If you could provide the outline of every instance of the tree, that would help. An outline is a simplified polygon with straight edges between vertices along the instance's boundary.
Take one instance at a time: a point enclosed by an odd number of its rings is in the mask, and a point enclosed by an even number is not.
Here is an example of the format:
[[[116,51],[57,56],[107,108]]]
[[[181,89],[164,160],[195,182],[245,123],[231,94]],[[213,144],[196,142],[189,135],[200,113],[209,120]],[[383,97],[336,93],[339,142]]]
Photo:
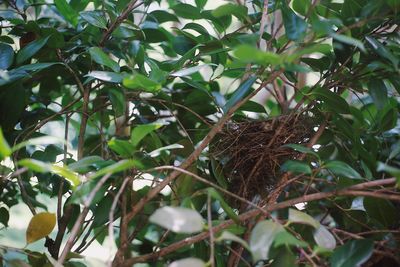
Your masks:
[[[180,1],[174,0],[66,1],[11,0],[1,3],[0,72],[0,212],[1,234],[8,226],[11,208],[20,203],[27,205],[33,214],[26,235],[27,248],[13,248],[3,242],[0,247],[1,266],[88,266],[81,254],[95,242],[116,247],[108,263],[114,266],[131,266],[136,263],[146,263],[150,266],[252,266],[399,266],[400,143],[399,138],[399,60],[400,56],[399,15],[400,2],[396,0],[326,0]],[[43,250],[30,251],[30,243],[46,238]],[[46,196],[50,201],[43,202],[41,196]]]

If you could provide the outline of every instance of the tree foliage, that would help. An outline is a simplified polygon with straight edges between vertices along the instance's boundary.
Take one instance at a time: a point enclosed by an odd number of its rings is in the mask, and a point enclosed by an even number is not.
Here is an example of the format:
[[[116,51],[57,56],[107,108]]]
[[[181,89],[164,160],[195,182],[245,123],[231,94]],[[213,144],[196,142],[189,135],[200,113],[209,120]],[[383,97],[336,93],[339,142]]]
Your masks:
[[[53,0],[11,0],[0,3],[0,225],[0,234],[8,229],[13,207],[22,203],[30,208],[33,218],[27,232],[27,243],[46,238],[43,249],[15,248],[0,242],[0,266],[89,266],[88,259],[82,256],[95,242],[111,248],[107,264],[128,267],[140,262],[152,266],[321,266],[399,266],[400,185],[399,64],[400,55],[399,16],[400,2],[396,0],[329,0],[177,1],[119,0],[99,1]]]

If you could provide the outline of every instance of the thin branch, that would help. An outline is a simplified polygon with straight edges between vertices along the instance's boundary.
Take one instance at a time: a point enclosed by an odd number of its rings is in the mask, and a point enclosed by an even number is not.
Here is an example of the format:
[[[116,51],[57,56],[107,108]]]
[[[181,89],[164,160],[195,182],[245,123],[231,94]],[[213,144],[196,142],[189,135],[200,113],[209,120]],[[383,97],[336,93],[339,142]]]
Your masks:
[[[209,231],[210,247],[210,257],[209,262],[211,267],[215,267],[215,263],[214,254],[215,254],[214,249],[214,242],[215,244],[214,234],[212,228],[212,222],[211,203],[211,198],[210,194],[208,194],[207,201],[207,218]]]
[[[76,237],[89,210],[91,203],[95,197],[96,193],[100,190],[104,183],[110,178],[111,174],[106,174],[99,180],[84,202],[84,208],[79,216],[72,229],[70,235],[62,252],[57,262],[57,267],[61,267],[63,264],[68,254],[71,250],[74,241]]]
[[[375,183],[367,182],[338,191],[317,193],[303,196],[285,201],[280,203],[272,204],[264,208],[269,212],[293,206],[296,204],[330,198],[336,196],[367,196],[382,197],[387,198],[381,194],[373,194],[375,192],[351,190],[355,187],[360,186],[366,188],[374,187],[384,185],[392,184],[396,182],[395,178],[391,178],[373,181]],[[187,238],[172,244],[155,252],[143,255],[126,260],[122,266],[131,266],[135,263],[146,262],[156,259],[158,259],[181,248],[201,241],[209,237],[209,231],[207,231],[197,235]],[[259,215],[261,212],[255,209],[239,215],[239,221],[246,221]],[[214,234],[234,224],[234,220],[227,220],[216,226],[212,230]],[[398,196],[396,200],[400,202],[400,198]]]
[[[143,2],[141,2],[137,4],[137,0],[133,0],[129,2],[125,9],[116,19],[110,26],[104,34],[99,44],[101,48],[103,45],[104,47],[104,44],[109,38],[114,30],[125,20],[134,9],[143,4]]]

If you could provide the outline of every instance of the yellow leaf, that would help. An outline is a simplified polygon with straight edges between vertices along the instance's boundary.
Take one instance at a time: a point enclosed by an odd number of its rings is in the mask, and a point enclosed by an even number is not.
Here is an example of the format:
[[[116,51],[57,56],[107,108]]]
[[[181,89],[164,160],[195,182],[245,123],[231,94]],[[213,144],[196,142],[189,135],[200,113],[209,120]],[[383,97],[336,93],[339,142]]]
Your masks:
[[[56,217],[54,213],[43,212],[35,215],[31,220],[28,226],[26,233],[26,240],[27,244],[33,243],[34,242],[45,237],[51,233],[55,226],[56,222]]]

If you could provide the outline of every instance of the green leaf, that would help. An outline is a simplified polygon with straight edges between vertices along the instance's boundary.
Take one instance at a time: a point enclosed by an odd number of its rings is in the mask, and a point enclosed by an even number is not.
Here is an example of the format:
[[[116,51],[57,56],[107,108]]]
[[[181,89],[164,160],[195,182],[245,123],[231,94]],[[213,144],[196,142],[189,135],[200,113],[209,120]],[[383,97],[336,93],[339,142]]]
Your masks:
[[[241,100],[251,91],[252,87],[252,86],[257,79],[257,77],[255,76],[253,76],[249,78],[238,87],[231,97],[224,106],[222,110],[226,113],[227,112],[236,104]]]
[[[114,83],[121,83],[123,80],[123,75],[119,74],[119,73],[104,71],[91,71],[91,72],[86,75],[86,76],[91,77],[104,81]]]
[[[336,246],[336,241],[333,235],[327,230],[325,226],[321,225],[319,225],[319,227],[313,231],[313,235],[315,242],[316,240],[317,245],[321,247],[326,249],[333,250]]]
[[[335,250],[331,258],[331,267],[351,267],[360,266],[368,260],[372,256],[374,246],[373,241],[366,239],[361,239],[357,240],[352,240],[341,246],[336,249]]]
[[[282,225],[272,221],[261,221],[255,226],[251,233],[249,243],[250,247],[253,257],[253,261],[256,262],[260,260],[264,260],[268,259],[268,256],[270,248],[277,235],[281,232],[285,231]]]
[[[207,0],[195,0],[196,6],[201,9],[203,9],[207,2]]]
[[[202,231],[204,225],[202,216],[196,211],[191,209],[180,207],[176,207],[166,206],[156,210],[150,217],[149,221],[162,227],[172,231],[178,233],[190,234]]]
[[[124,140],[120,140],[113,137],[108,143],[108,146],[120,156],[124,158],[127,158],[132,157],[135,151],[135,147],[128,141]]]
[[[334,174],[350,178],[355,179],[362,179],[362,177],[359,173],[346,163],[341,161],[330,161],[323,166],[327,169],[328,169],[334,173]]]
[[[171,145],[164,146],[156,149],[148,153],[149,156],[152,157],[156,157],[160,155],[162,151],[168,151],[174,149],[183,149],[184,147],[183,145],[179,144],[169,144]]]
[[[340,34],[332,33],[330,33],[330,36],[334,38],[336,40],[343,43],[354,46],[360,49],[361,51],[366,52],[366,50],[364,44],[359,40],[352,37]]]
[[[279,250],[278,254],[274,259],[270,266],[271,267],[288,267],[288,266],[292,267],[296,267],[299,265],[295,263],[297,261],[296,257],[289,248],[283,248]]]
[[[287,247],[291,246],[302,247],[307,247],[308,245],[307,243],[298,239],[288,232],[286,231],[282,231],[277,234],[275,239],[273,243],[273,247],[276,248],[281,246],[285,246]]]
[[[9,218],[10,217],[9,212],[5,207],[0,207],[0,223],[1,223],[6,227],[8,226]]]
[[[78,13],[70,6],[66,0],[54,0],[54,4],[55,4],[57,9],[63,17],[75,27],[77,26],[78,22]]]
[[[14,52],[13,48],[9,45],[8,44],[0,43],[0,69],[7,69],[12,65],[14,58]]]
[[[244,19],[247,17],[247,13],[248,11],[246,6],[244,5],[237,5],[232,3],[228,3],[217,7],[216,9],[212,11],[212,15],[217,18],[221,18],[221,17],[233,15],[239,19]]]
[[[363,205],[368,216],[368,217],[374,219],[369,223],[375,223],[375,220],[379,226],[383,225],[386,228],[390,228],[398,222],[400,218],[400,215],[397,210],[395,206],[389,201],[385,199],[379,199],[371,197],[365,197],[363,201]]]
[[[228,231],[223,231],[221,235],[214,241],[218,242],[225,241],[225,240],[237,242],[238,243],[248,250],[250,251],[250,248],[246,241],[239,237]]]
[[[212,173],[215,178],[220,186],[226,189],[228,188],[228,184],[226,179],[223,173],[223,168],[221,164],[212,157],[210,159],[212,171]]]
[[[48,163],[33,159],[23,159],[18,162],[18,164],[36,172],[43,173],[50,172],[59,175],[63,177],[71,183],[74,188],[78,186],[81,182],[81,181],[78,175],[72,171],[65,167],[63,167]]]
[[[303,212],[293,209],[289,209],[288,222],[291,223],[295,223],[306,224],[311,226],[315,228],[315,229],[319,228],[320,224],[319,222],[309,215]]]
[[[128,169],[135,168],[140,169],[144,168],[140,161],[133,159],[125,159],[101,169],[95,173],[90,176],[89,179],[94,179],[98,177],[103,176],[107,174],[114,174]]]
[[[185,267],[189,266],[192,267],[202,267],[206,266],[206,263],[200,259],[196,258],[184,258],[186,259],[182,259],[174,261],[170,264],[169,263],[168,267]]]
[[[103,52],[101,48],[97,47],[91,47],[90,49],[89,47],[89,52],[93,60],[98,64],[106,66],[110,68],[115,72],[119,72],[120,71],[120,67],[118,63],[111,59],[108,55]]]
[[[283,147],[288,147],[294,149],[296,151],[306,154],[312,155],[319,159],[319,155],[312,149],[301,145],[295,144],[285,144],[287,145],[283,145]]]
[[[282,171],[286,172],[290,171],[291,172],[301,174],[299,173],[310,174],[312,173],[312,171],[309,165],[306,163],[298,161],[294,161],[290,160],[288,161],[286,161],[281,167]]]
[[[14,152],[24,147],[32,145],[32,146],[37,145],[41,145],[60,144],[68,144],[64,139],[56,137],[50,136],[43,136],[41,137],[33,138],[26,141],[24,141],[15,145],[16,146],[12,147],[12,151]]]
[[[372,37],[370,36],[366,36],[365,38],[372,48],[378,55],[387,59],[392,63],[395,68],[397,68],[399,61],[398,57],[397,57],[390,52],[387,48],[378,41]]]
[[[335,93],[327,89],[326,89],[319,87],[317,88],[311,92],[311,95],[313,95],[322,100],[328,105],[329,109],[336,112],[340,114],[346,114],[350,113],[350,109],[348,104],[342,97]]]
[[[181,3],[179,3],[170,8],[176,13],[176,15],[182,18],[194,20],[203,18],[202,17],[200,11],[200,9],[196,7],[189,4]]]
[[[124,91],[119,88],[110,88],[108,91],[108,93],[110,100],[112,104],[113,109],[115,113],[115,117],[118,117],[124,115],[126,111],[126,107],[127,103],[125,96]]]
[[[374,103],[378,109],[378,110],[382,110],[388,101],[387,88],[385,84],[381,79],[377,78],[372,78],[368,84],[369,93]]]
[[[17,55],[16,59],[16,63],[19,64],[20,64],[30,58],[38,52],[47,42],[49,38],[49,35],[48,37],[36,40],[30,43],[20,50]]]
[[[265,52],[258,49],[249,45],[242,45],[237,47],[234,51],[234,55],[241,61],[249,63],[255,63],[266,66],[267,65],[278,65],[282,63],[282,57],[272,52]]]
[[[400,187],[400,168],[393,167],[381,162],[378,163],[377,171],[380,172],[386,172],[395,177],[396,177],[397,181],[397,186]]]
[[[141,74],[138,74],[138,73],[131,76],[127,77],[123,79],[123,85],[129,89],[141,90],[144,91],[152,93],[156,93],[161,90],[162,86],[159,83],[152,80]]]
[[[203,68],[209,65],[207,64],[203,64],[205,65],[201,65],[188,68],[182,69],[178,71],[171,73],[170,75],[175,77],[179,77],[188,76],[195,73],[199,71]]]
[[[84,12],[80,12],[80,16],[86,21],[90,24],[96,27],[104,29],[107,29],[107,21],[105,15],[100,12],[94,11],[82,11]]]
[[[292,2],[292,6],[294,10],[295,11],[304,16],[306,16],[309,11],[311,7],[311,1],[309,0],[293,0]]]
[[[130,140],[133,146],[136,147],[145,136],[159,128],[163,126],[164,125],[159,123],[155,123],[153,124],[145,124],[136,126],[132,131],[131,134]]]
[[[11,155],[12,153],[12,151],[5,138],[2,131],[2,129],[0,126],[0,159],[2,159]]]
[[[288,39],[291,40],[295,41],[300,39],[301,38],[305,35],[307,29],[307,25],[305,21],[294,13],[292,9],[291,9],[284,3],[281,10],[282,12],[282,17],[285,29],[285,33]]]
[[[89,157],[85,157],[78,161],[70,164],[68,166],[69,169],[76,172],[81,173],[89,172],[90,170],[90,168],[88,168],[104,161],[104,159],[98,156],[87,156]]]
[[[207,188],[207,191],[210,196],[214,199],[219,201],[222,208],[228,216],[230,218],[239,224],[240,223],[238,215],[237,215],[231,207],[227,204],[222,196],[213,188]]]

